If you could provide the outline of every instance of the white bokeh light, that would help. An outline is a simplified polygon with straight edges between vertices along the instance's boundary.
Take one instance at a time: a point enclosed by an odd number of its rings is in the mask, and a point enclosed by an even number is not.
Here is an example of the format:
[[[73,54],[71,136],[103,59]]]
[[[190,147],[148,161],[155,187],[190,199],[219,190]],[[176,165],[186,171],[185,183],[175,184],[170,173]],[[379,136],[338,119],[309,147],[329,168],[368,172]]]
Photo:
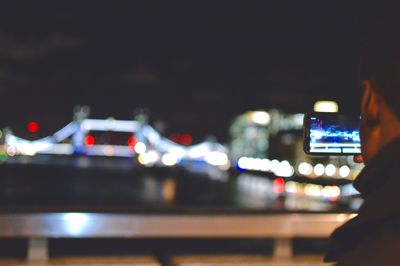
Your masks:
[[[325,174],[330,177],[334,176],[336,172],[336,167],[332,164],[328,164],[325,169]]]
[[[137,154],[141,154],[145,153],[147,148],[146,146],[143,142],[139,142],[135,145],[134,149]]]
[[[299,173],[303,175],[308,175],[312,174],[313,169],[312,165],[306,162],[303,162],[299,164],[298,169]]]
[[[346,165],[344,165],[340,167],[339,171],[339,175],[343,178],[345,178],[349,176],[350,174],[350,168]]]
[[[314,168],[314,172],[316,176],[322,176],[324,174],[325,170],[325,168],[323,164],[317,164]]]

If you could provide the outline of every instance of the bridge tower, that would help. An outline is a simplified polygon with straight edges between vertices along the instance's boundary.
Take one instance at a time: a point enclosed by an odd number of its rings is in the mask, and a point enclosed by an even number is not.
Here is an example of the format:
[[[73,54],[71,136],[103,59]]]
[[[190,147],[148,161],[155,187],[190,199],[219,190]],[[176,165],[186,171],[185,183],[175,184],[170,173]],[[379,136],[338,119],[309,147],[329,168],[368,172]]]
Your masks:
[[[82,122],[86,119],[87,119],[90,113],[90,108],[87,106],[75,106],[74,109],[74,121],[76,124],[76,130],[74,134],[72,136],[72,144],[74,149],[74,153],[77,154],[85,154],[85,146],[84,141],[87,133],[86,129],[82,127]]]
[[[148,124],[149,116],[148,111],[145,109],[139,108],[135,110],[134,115],[134,119],[137,123],[138,122],[139,127],[137,131],[135,133],[135,137],[137,141],[137,142],[141,142],[147,144],[146,142],[146,138],[143,133],[143,128]]]

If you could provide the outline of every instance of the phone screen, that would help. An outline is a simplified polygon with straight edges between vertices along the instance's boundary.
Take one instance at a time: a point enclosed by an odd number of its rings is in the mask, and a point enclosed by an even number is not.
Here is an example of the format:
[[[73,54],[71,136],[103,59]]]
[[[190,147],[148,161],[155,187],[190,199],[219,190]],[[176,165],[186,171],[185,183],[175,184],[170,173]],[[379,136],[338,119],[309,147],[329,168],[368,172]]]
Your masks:
[[[305,149],[307,153],[314,154],[361,154],[360,133],[359,129],[361,116],[350,116],[334,113],[312,113],[305,116]]]

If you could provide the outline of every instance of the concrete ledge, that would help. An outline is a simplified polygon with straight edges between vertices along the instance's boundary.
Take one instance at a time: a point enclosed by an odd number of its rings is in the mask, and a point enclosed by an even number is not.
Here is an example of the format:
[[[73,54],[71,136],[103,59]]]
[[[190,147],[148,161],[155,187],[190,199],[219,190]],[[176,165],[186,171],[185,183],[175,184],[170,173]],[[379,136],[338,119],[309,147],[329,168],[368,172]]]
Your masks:
[[[85,257],[73,257],[57,258],[44,262],[27,261],[7,260],[0,260],[0,266],[160,266],[160,263],[154,258],[150,256],[134,256],[120,257],[122,256],[114,257],[103,257],[99,256],[93,257]]]
[[[239,266],[307,266],[318,266],[322,265],[326,266],[327,264],[323,263],[323,257],[315,255],[313,256],[305,256],[293,257],[292,259],[288,260],[281,259],[277,260],[270,257],[258,255],[183,255],[173,257],[171,261],[171,266]]]
[[[0,214],[0,238],[29,238],[28,252],[28,262],[45,263],[49,262],[48,251],[48,238],[55,238],[182,238],[273,238],[275,242],[273,254],[274,261],[286,261],[293,258],[292,239],[296,237],[311,238],[328,237],[334,229],[353,217],[353,214],[296,214],[234,215],[149,215],[127,214],[79,213],[39,213],[27,214]]]
[[[296,214],[234,215],[153,215],[121,214],[81,213],[42,213],[28,214],[0,214],[0,237],[52,238],[69,237],[116,237],[121,238],[144,237],[196,237],[200,238],[223,237],[253,237],[260,238],[264,237],[277,238],[310,237],[327,237],[336,228],[352,217],[354,214]]]

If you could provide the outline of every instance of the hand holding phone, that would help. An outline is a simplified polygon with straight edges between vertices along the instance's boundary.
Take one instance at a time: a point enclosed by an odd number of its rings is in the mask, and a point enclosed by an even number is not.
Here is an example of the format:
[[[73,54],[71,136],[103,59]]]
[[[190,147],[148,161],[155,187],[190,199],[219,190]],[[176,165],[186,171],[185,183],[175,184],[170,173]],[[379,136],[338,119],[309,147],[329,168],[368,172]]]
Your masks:
[[[361,154],[357,154],[359,155],[355,155],[353,159],[355,163],[364,163],[364,160]]]
[[[361,117],[356,115],[350,116],[337,113],[318,113],[309,113],[304,116],[304,150],[307,154],[318,155],[352,155],[361,154],[360,133],[360,129],[359,131]]]

